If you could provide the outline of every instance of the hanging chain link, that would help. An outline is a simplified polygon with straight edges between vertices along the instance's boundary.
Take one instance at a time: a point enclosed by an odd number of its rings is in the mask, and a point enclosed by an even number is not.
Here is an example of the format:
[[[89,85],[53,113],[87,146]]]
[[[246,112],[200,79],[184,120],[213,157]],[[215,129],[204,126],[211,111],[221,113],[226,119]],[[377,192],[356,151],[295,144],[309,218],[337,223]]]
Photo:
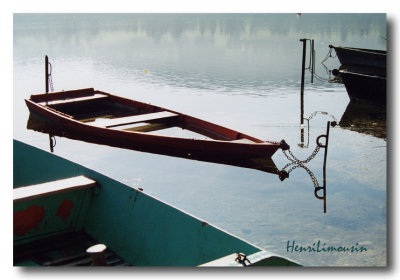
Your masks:
[[[310,177],[313,183],[315,188],[320,188],[320,186],[317,179],[312,171],[302,163],[300,162],[296,163],[294,162],[290,162],[292,163],[288,163],[282,170],[284,170],[288,167],[292,165],[295,165],[287,171],[287,175],[288,175],[295,169],[299,167],[303,168],[308,174]]]
[[[290,160],[292,163],[297,164],[302,164],[307,163],[313,159],[318,153],[320,149],[320,146],[317,145],[316,147],[309,157],[304,160],[300,160],[295,156],[293,154],[289,148],[288,153],[291,155],[289,156],[284,149],[282,151],[289,161]]]
[[[50,73],[48,75],[48,79],[50,87],[51,92],[54,92],[53,81],[52,66],[52,65],[49,61],[48,63],[50,67]]]
[[[247,266],[252,264],[251,263],[249,259],[247,259],[247,256],[243,253],[237,253],[237,258],[236,256],[235,261],[243,265],[243,266]],[[247,264],[246,262],[247,260]]]
[[[296,157],[290,150],[291,149],[287,150],[289,154],[290,155],[287,154],[285,150],[282,150],[283,153],[290,162],[283,167],[282,170],[283,172],[288,167],[294,165],[287,171],[286,172],[286,176],[288,177],[291,172],[295,169],[299,167],[303,168],[308,174],[310,177],[313,183],[315,188],[319,188],[320,186],[317,179],[312,171],[307,167],[303,164],[307,163],[313,159],[318,153],[320,149],[319,145],[316,146],[316,147],[309,157],[304,160],[301,160]]]
[[[328,143],[329,133],[329,129],[331,124],[328,120],[327,125],[327,130],[326,135],[323,134],[317,137],[316,141],[317,145],[313,152],[306,159],[302,160],[298,159],[291,151],[289,148],[285,149],[281,149],[283,153],[290,162],[285,165],[279,173],[279,177],[282,181],[287,178],[288,178],[290,173],[295,169],[299,167],[303,168],[309,175],[313,183],[316,190],[322,189],[317,179],[314,174],[309,168],[304,165],[311,161],[317,155],[321,148],[325,148],[324,169],[324,177],[325,175],[326,159]],[[325,144],[322,144],[320,141],[321,138],[325,138]],[[291,166],[293,166],[287,171],[285,170]],[[325,186],[325,176],[324,178],[324,188]],[[310,116],[310,120],[311,118],[314,116]]]
[[[324,63],[330,58],[336,58],[336,54],[334,57],[332,54],[332,48],[330,48],[327,54],[320,64],[324,67],[327,74],[328,74],[328,78],[321,77],[321,76],[314,72],[315,73],[310,73],[318,80],[322,82],[326,82],[331,80],[331,73],[332,71],[328,69]],[[313,56],[313,51],[310,47],[310,51],[309,56],[310,56],[309,61],[309,65],[304,69],[308,69],[311,72],[311,66],[314,62],[315,64],[315,50]],[[311,40],[309,39],[307,40],[310,40],[310,44],[311,44]],[[314,60],[313,62],[313,58],[314,56]]]

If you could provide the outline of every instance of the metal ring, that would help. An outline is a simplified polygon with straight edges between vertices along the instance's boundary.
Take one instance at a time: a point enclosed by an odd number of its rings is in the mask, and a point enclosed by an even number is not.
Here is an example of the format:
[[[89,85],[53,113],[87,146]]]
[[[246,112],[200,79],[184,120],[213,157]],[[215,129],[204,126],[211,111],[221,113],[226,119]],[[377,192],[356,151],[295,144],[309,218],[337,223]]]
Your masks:
[[[319,190],[323,190],[325,188],[321,187],[316,187],[314,190],[314,194],[316,198],[320,199],[324,199],[325,198],[325,194],[324,196],[319,196],[318,193]]]
[[[326,144],[321,144],[319,141],[319,139],[323,137],[327,138],[327,136],[325,135],[321,135],[317,137],[316,142],[318,146],[322,148],[326,148]],[[326,143],[326,140],[325,141]]]

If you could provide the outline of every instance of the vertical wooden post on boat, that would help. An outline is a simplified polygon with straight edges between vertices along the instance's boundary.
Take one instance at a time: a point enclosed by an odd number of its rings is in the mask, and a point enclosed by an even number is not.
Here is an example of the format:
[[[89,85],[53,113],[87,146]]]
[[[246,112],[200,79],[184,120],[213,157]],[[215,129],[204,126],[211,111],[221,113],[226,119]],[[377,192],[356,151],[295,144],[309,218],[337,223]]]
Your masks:
[[[49,84],[48,77],[49,79],[48,69],[48,65],[49,65],[48,61],[48,57],[46,54],[45,59],[45,89],[46,91],[44,92],[48,93],[49,91]]]
[[[306,45],[307,39],[304,38],[299,40],[303,42],[303,48],[302,65],[301,84],[301,90],[300,107],[301,111],[300,116],[300,120],[302,125],[304,121],[304,86],[305,68],[306,50]]]
[[[105,252],[107,248],[104,244],[97,244],[87,249],[86,252],[91,256],[92,260],[92,266],[105,266],[106,264]]]
[[[49,64],[48,57],[49,56],[45,55],[45,90],[46,94],[49,93],[49,70],[48,68]],[[49,134],[49,140],[50,150],[52,154],[54,151],[54,146],[55,146],[53,142],[53,135]],[[48,101],[46,99],[46,105],[48,105]]]

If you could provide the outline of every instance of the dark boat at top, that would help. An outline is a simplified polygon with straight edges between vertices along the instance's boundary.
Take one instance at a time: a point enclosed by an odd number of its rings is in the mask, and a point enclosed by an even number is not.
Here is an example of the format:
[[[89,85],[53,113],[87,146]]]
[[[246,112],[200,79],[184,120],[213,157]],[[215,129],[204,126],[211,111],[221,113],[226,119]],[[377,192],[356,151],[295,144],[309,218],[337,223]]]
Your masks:
[[[280,148],[289,148],[278,142],[264,141],[231,129],[167,109],[99,91],[92,88],[83,89],[42,94],[32,95],[25,101],[31,113],[36,114],[47,121],[49,126],[56,127],[62,130],[68,136],[75,137],[84,135],[87,141],[116,147],[125,148],[147,152],[191,158],[190,157],[200,158],[209,156],[227,158],[271,157]],[[202,138],[191,138],[161,135],[159,130],[176,127],[199,134]]]
[[[361,48],[343,47],[337,47],[330,45],[328,46],[334,49],[343,68],[358,68],[359,72],[380,74],[386,76],[386,51],[382,50],[368,49]]]
[[[369,49],[344,47],[335,47],[330,44],[329,48],[334,48],[339,60],[341,64],[340,69],[332,72],[335,76],[339,76],[344,84],[351,100],[364,101],[382,106],[386,106],[386,51]]]

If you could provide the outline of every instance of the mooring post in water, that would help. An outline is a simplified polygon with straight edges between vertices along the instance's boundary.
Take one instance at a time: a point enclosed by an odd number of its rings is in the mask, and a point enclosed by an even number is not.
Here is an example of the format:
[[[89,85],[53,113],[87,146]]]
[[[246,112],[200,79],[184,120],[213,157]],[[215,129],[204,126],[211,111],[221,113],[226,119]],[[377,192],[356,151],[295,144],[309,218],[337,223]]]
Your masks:
[[[45,89],[46,91],[44,92],[48,93],[49,91],[49,84],[48,77],[49,79],[48,69],[48,65],[49,65],[48,61],[48,57],[49,56],[45,55]]]
[[[310,64],[311,70],[311,83],[313,83],[315,70],[315,56],[314,43],[314,39],[312,39],[311,42],[311,66]]]
[[[331,123],[329,120],[327,123],[327,126],[326,138],[325,147],[324,159],[323,168],[323,178],[324,178],[323,182],[324,188],[326,185],[326,165],[328,149],[329,135]]]
[[[329,121],[328,120],[327,125],[326,135],[320,135],[317,139],[316,141],[318,146],[325,149],[324,153],[323,172],[323,187],[320,187],[316,188],[314,193],[317,198],[325,200],[324,201],[324,213],[326,213],[326,165],[328,149],[329,137],[331,122]],[[317,192],[322,189],[323,193],[322,197],[317,194]],[[320,143],[319,141],[321,138],[325,138],[325,144]]]
[[[303,50],[302,61],[301,84],[300,103],[300,121],[301,127],[300,125],[301,144],[303,147],[304,139],[304,126],[303,128],[304,120],[304,89],[305,69],[306,49],[306,45],[307,39],[304,38],[299,40],[303,42]]]
[[[304,121],[304,87],[305,69],[306,50],[306,45],[307,39],[304,38],[299,40],[303,42],[303,50],[302,61],[302,65],[301,84],[301,89],[300,106],[301,110],[300,115],[300,120],[302,125]]]

